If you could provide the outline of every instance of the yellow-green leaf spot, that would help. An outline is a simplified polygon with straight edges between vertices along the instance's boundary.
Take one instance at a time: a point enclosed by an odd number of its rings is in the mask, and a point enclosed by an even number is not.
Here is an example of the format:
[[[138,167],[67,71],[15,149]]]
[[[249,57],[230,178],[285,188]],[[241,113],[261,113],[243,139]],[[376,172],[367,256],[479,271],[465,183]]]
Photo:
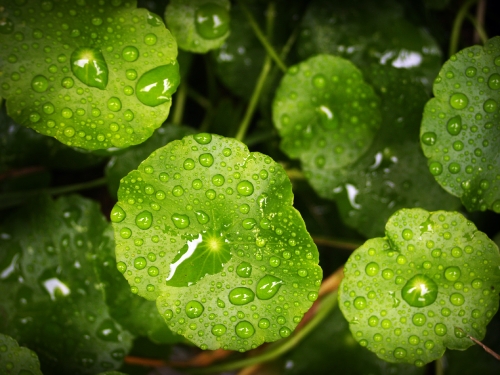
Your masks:
[[[486,42],[484,47],[478,46],[469,47],[460,51],[446,62],[434,82],[433,89],[435,97],[426,103],[421,129],[421,144],[425,155],[428,159],[429,170],[436,180],[445,190],[459,198],[468,210],[492,210],[500,214],[500,128],[498,124],[500,96],[500,67],[495,62],[500,54],[500,37],[494,37]]]
[[[16,28],[9,33],[0,33],[0,43],[6,56],[16,56],[0,60],[0,96],[6,99],[8,113],[19,124],[31,128],[44,135],[50,136],[69,146],[93,150],[116,147],[123,148],[141,143],[148,139],[167,117],[172,103],[171,96],[176,91],[180,78],[178,69],[176,41],[163,24],[152,23],[153,16],[146,9],[136,9],[136,1],[102,2],[50,2],[50,7],[45,6],[48,2],[33,0],[19,2],[9,2],[1,7],[1,20],[9,19]]]
[[[370,239],[352,254],[345,266],[345,277],[340,286],[339,295],[340,308],[350,325],[351,332],[357,340],[384,360],[391,362],[404,362],[421,366],[442,356],[446,348],[463,350],[474,344],[466,335],[482,339],[486,332],[486,326],[498,310],[500,283],[500,254],[496,244],[459,213],[442,211],[429,212],[419,208],[398,210],[386,223],[386,237]]]
[[[118,201],[111,213],[116,242],[117,267],[138,295],[156,301],[157,308],[169,328],[204,349],[225,349],[245,351],[290,335],[317,297],[322,275],[318,262],[318,252],[298,212],[292,207],[293,197],[290,181],[282,167],[266,155],[250,152],[244,144],[236,140],[211,134],[202,133],[171,142],[155,151],[134,170],[122,178],[118,192]]]
[[[167,7],[165,13],[165,18],[167,25],[175,37],[180,48],[187,51],[198,53],[205,53],[210,50],[218,48],[224,43],[225,39],[229,36],[230,24],[230,16],[229,12],[231,5],[228,0],[172,0]]]

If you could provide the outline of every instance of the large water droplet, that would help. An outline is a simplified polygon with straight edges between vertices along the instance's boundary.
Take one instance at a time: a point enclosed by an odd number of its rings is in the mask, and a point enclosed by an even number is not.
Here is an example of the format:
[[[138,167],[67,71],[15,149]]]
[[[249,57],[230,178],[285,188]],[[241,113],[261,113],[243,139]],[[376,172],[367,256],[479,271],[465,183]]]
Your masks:
[[[333,111],[328,107],[324,105],[322,105],[317,108],[317,112],[318,112],[320,117],[322,126],[326,129],[337,129],[339,120],[334,111]]]
[[[250,263],[246,262],[242,262],[236,267],[236,271],[237,275],[243,278],[247,278],[251,276],[252,269],[252,265]]]
[[[420,313],[413,314],[412,321],[415,326],[422,326],[424,325],[426,321],[426,317],[424,314]]]
[[[72,72],[81,82],[90,87],[95,87],[103,90],[106,88],[108,81],[108,67],[103,55],[99,50],[90,48],[77,48],[72,54],[70,60]]]
[[[186,215],[175,213],[171,216],[171,219],[174,224],[177,228],[182,229],[186,228],[190,225],[190,221],[188,216]]]
[[[255,296],[254,292],[251,289],[243,287],[239,287],[234,289],[229,293],[229,301],[234,305],[244,305],[249,303],[253,301]]]
[[[121,206],[115,205],[112,210],[110,216],[111,221],[117,223],[118,223],[124,220],[126,216],[126,215],[125,211],[120,207]]]
[[[361,310],[365,309],[367,306],[367,302],[365,298],[363,297],[356,297],[354,300],[353,305],[354,305],[356,309]]]
[[[422,135],[421,139],[424,144],[431,146],[435,144],[437,140],[437,137],[436,133],[432,132],[427,132]]]
[[[283,283],[281,279],[271,275],[266,275],[260,279],[257,285],[256,290],[256,294],[258,298],[262,300],[266,300],[272,298],[276,294]]]
[[[460,306],[464,304],[465,300],[463,295],[459,293],[452,293],[450,296],[450,301],[453,305],[458,306]]]
[[[193,319],[198,317],[203,313],[204,309],[203,305],[199,302],[195,300],[191,300],[193,301],[190,301],[186,304],[185,309],[186,314],[189,318]]]
[[[378,264],[375,262],[369,262],[365,268],[365,273],[369,276],[374,276],[378,273],[380,268]]]
[[[135,222],[137,226],[141,229],[145,230],[151,227],[153,220],[153,218],[151,212],[147,211],[143,211],[136,216]]]
[[[133,46],[127,46],[123,48],[122,53],[122,58],[127,61],[130,62],[136,61],[137,60],[139,56],[139,52],[137,48]]]
[[[417,307],[423,307],[427,306],[431,304],[436,300],[438,292],[438,286],[433,280],[426,276],[422,274],[418,274],[411,278],[405,285],[402,289],[401,293],[403,298],[410,306]]]
[[[450,135],[457,135],[460,133],[462,126],[462,119],[460,115],[458,115],[449,119],[447,123],[447,129]]]
[[[442,164],[438,162],[433,162],[429,164],[429,170],[432,175],[436,176],[441,174],[443,170]]]
[[[450,96],[450,105],[455,109],[463,109],[467,107],[468,103],[468,98],[465,94],[461,93],[456,93]]]
[[[142,103],[148,106],[154,107],[171,100],[172,93],[175,93],[180,82],[179,66],[176,62],[175,64],[162,65],[148,71],[141,76],[137,82],[136,87],[136,96]]]
[[[489,88],[493,90],[497,90],[500,89],[500,74],[496,73],[495,73],[491,75],[488,80],[488,84]]]
[[[195,211],[195,213],[197,220],[200,224],[205,224],[209,222],[210,220],[209,216],[204,211],[198,210],[200,211]]]
[[[255,329],[251,323],[247,321],[241,321],[236,325],[235,330],[236,334],[241,338],[248,338],[252,336],[255,332]]]
[[[227,330],[226,326],[225,326],[221,324],[217,324],[213,326],[211,331],[213,335],[219,337],[225,334]]]
[[[254,192],[254,188],[253,184],[250,181],[246,180],[242,180],[244,181],[240,181],[237,186],[237,190],[239,194],[245,196],[249,196]]]
[[[48,88],[48,84],[49,84],[48,80],[45,76],[41,75],[36,75],[32,80],[31,85],[32,89],[37,92],[40,93],[45,92]]]
[[[203,38],[209,40],[218,38],[228,33],[230,17],[228,11],[223,7],[213,3],[205,3],[196,10],[195,17],[195,25],[197,33]]]
[[[147,262],[145,258],[143,257],[137,257],[134,261],[134,267],[139,270],[141,270],[145,268],[147,264]]]
[[[204,153],[199,156],[199,161],[201,165],[205,167],[209,167],[214,163],[214,159],[212,154],[208,153]]]

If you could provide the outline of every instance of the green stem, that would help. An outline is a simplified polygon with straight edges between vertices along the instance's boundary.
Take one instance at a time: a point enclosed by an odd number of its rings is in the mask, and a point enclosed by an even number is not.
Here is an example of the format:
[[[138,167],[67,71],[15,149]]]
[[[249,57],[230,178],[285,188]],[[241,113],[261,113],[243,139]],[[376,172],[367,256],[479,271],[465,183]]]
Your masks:
[[[486,31],[482,25],[478,22],[476,18],[475,18],[469,14],[467,14],[467,18],[473,25],[483,44],[484,44],[487,42],[488,38]]]
[[[187,95],[187,84],[182,82],[179,86],[177,93],[175,96],[176,101],[175,101],[173,113],[172,122],[175,125],[181,125],[183,117],[185,104]]]
[[[261,354],[252,357],[223,364],[213,366],[201,369],[195,369],[189,370],[190,373],[197,374],[203,374],[230,371],[268,361],[275,359],[292,349],[299,343],[326,318],[331,311],[337,306],[338,298],[336,290],[322,300],[314,317],[300,330],[289,338],[280,342],[276,343],[276,345],[270,345],[266,351]]]
[[[238,2],[242,8],[255,34],[266,50],[268,54],[274,61],[277,65],[284,73],[287,71],[287,67],[278,55],[260,28],[253,16],[243,3],[243,0],[238,0]]]
[[[332,239],[324,237],[319,237],[313,236],[313,241],[314,241],[316,245],[321,245],[330,247],[335,248],[347,250],[351,251],[355,250],[363,244],[361,243],[355,243],[347,241],[337,240]]]
[[[438,358],[435,362],[435,375],[442,375],[444,374],[444,370],[443,361],[442,357],[440,358]]]
[[[107,181],[107,177],[104,177],[91,181],[76,184],[57,187],[38,189],[18,192],[12,193],[6,193],[0,194],[0,208],[5,208],[14,206],[23,203],[27,199],[32,197],[43,193],[51,195],[56,195],[74,192],[77,191],[89,189],[105,185]]]
[[[470,7],[479,0],[468,0],[461,6],[455,18],[450,39],[449,56],[454,55],[457,51],[459,38],[460,36],[460,32],[463,21],[467,14]]]

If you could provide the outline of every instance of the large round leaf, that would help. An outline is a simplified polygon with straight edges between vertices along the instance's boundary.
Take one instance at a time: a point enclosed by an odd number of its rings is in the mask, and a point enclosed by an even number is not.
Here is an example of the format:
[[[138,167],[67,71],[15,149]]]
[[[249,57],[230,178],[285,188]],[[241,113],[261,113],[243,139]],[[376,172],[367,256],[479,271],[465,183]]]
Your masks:
[[[282,138],[281,149],[292,158],[300,158],[304,167],[313,172],[324,167],[339,168],[355,161],[368,149],[380,124],[379,100],[371,87],[363,79],[361,72],[350,62],[342,58],[329,55],[318,55],[290,68],[282,80],[276,93],[273,105],[273,121]]]
[[[500,87],[500,36],[489,40],[484,47],[478,46],[469,47],[452,56],[443,66],[433,85],[434,97],[426,104],[421,130],[421,143],[425,154],[429,159],[429,170],[444,189],[460,198],[468,210],[492,210],[500,214],[500,127],[499,123]]]
[[[318,262],[318,253],[299,213],[292,206],[293,196],[289,179],[281,166],[263,154],[249,152],[245,145],[233,139],[207,134],[199,134],[174,141],[156,151],[136,169],[123,178],[118,193],[119,201],[112,210],[111,219],[114,223],[118,268],[131,284],[132,291],[148,299],[157,301],[158,308],[170,328],[205,349],[221,348],[244,351],[289,335],[316,298],[322,275]]]
[[[390,362],[407,362],[420,366],[442,356],[446,348],[463,350],[474,344],[465,334],[471,335],[480,340],[484,337],[487,325],[498,309],[500,284],[500,256],[498,248],[485,234],[477,230],[473,223],[467,220],[460,213],[441,211],[430,213],[422,209],[402,209],[394,214],[389,220],[386,227],[386,237],[369,240],[352,254],[345,266],[345,278],[341,284],[339,297],[340,307],[349,323],[351,331],[360,344],[375,352],[379,357]]]
[[[5,25],[0,29],[0,41],[3,57],[0,61],[0,95],[7,99],[8,112],[16,122],[34,129],[40,133],[54,137],[67,145],[90,149],[105,149],[112,146],[125,147],[142,142],[150,136],[155,128],[159,127],[168,115],[171,103],[171,96],[175,91],[179,82],[176,42],[159,18],[143,9],[135,9],[136,2],[119,0],[103,2],[89,1],[64,2],[28,0],[20,2],[10,1],[0,7],[0,18]]]
[[[19,347],[18,343],[12,338],[6,335],[0,334],[0,370],[2,374],[9,375],[42,375],[40,368],[40,364],[36,353],[24,347]]]
[[[165,19],[168,26],[177,41],[179,48],[196,53],[204,53],[212,49],[218,48],[230,34],[230,16],[229,12],[231,5],[229,0],[171,0],[168,5],[165,11]]]

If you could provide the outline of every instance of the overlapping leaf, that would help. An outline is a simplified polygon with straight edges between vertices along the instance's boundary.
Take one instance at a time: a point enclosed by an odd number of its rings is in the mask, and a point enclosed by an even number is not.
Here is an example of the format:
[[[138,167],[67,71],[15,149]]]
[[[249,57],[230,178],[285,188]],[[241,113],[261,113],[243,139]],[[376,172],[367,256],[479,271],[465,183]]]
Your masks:
[[[179,82],[176,42],[159,17],[136,7],[136,1],[118,0],[105,2],[87,1],[66,2],[29,0],[20,2],[8,2],[1,7],[0,17],[3,25],[0,30],[0,39],[3,57],[0,61],[0,96],[7,99],[8,112],[18,123],[32,128],[40,133],[54,137],[67,145],[93,150],[113,147],[125,147],[143,142],[160,126],[168,115],[172,96]]]
[[[165,18],[167,25],[176,39],[179,47],[181,49],[197,53],[204,53],[212,49],[218,48],[230,34],[230,15],[229,13],[231,5],[229,0],[171,0],[168,5],[165,12]]]
[[[386,227],[386,237],[370,239],[351,255],[345,267],[345,277],[340,287],[339,303],[344,315],[349,322],[351,331],[359,343],[376,353],[379,357],[391,362],[406,362],[420,366],[442,356],[446,348],[463,350],[474,344],[465,334],[481,340],[486,333],[486,326],[498,310],[500,282],[500,256],[498,248],[485,234],[477,230],[473,223],[467,220],[460,213],[441,211],[430,213],[422,209],[404,209],[395,213],[389,220]]]
[[[42,375],[40,368],[40,363],[36,354],[32,351],[24,347],[19,347],[18,343],[12,338],[6,335],[0,334],[0,373],[7,375]]]
[[[256,347],[265,342],[289,336],[317,296],[322,274],[319,267],[317,250],[299,214],[292,206],[291,184],[281,166],[263,154],[249,152],[245,145],[235,140],[208,134],[199,134],[174,141],[156,151],[138,167],[122,180],[118,193],[119,201],[112,210],[111,219],[114,223],[118,268],[130,283],[132,291],[150,300],[156,300],[158,308],[170,328],[205,349],[221,348],[244,351]]]
[[[425,154],[429,159],[429,169],[441,186],[450,193],[461,198],[462,202],[468,210],[491,210],[500,214],[500,127],[499,123],[500,87],[500,37],[494,37],[487,42],[484,47],[478,46],[469,47],[452,56],[443,66],[433,85],[434,97],[426,104],[421,130],[421,143]]]
[[[0,287],[2,318],[0,331],[10,335],[39,354],[44,372],[52,374],[91,374],[119,367],[131,344],[131,335],[120,326],[109,314],[105,301],[105,295],[101,279],[96,271],[94,261],[96,253],[105,251],[105,247],[110,245],[105,234],[109,227],[96,204],[73,195],[53,201],[46,197],[33,201],[3,220],[0,226],[0,266],[1,274]]]

